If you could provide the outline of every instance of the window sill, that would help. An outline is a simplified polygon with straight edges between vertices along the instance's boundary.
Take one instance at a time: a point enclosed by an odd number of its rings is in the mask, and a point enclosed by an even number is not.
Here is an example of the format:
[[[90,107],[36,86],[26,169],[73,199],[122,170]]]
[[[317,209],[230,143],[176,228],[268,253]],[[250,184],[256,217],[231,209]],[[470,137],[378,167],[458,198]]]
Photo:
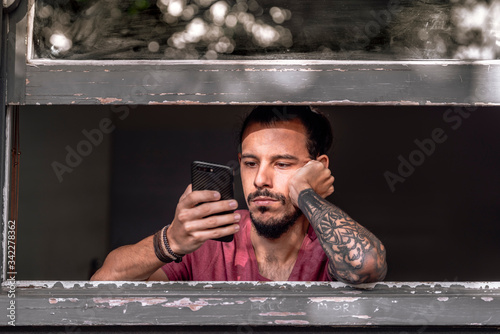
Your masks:
[[[16,310],[16,326],[65,326],[136,325],[271,326],[433,326],[500,326],[500,282],[387,282],[351,287],[342,283],[280,282],[265,283],[253,282],[101,282],[75,281],[17,281],[14,299],[8,297],[10,282],[5,280],[0,298],[0,308],[7,309],[11,300],[15,300]],[[9,318],[4,318],[0,325],[8,325]]]

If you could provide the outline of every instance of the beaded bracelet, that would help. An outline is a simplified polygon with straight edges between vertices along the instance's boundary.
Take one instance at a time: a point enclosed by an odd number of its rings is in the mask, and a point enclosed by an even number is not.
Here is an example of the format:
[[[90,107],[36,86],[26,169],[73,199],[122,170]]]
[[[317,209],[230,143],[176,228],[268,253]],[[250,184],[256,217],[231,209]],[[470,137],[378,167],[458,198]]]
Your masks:
[[[160,230],[154,234],[153,239],[154,251],[157,258],[161,261],[165,263],[169,263],[175,260],[173,259],[175,258],[170,257],[164,253],[164,250],[161,244],[161,237],[160,235],[163,230]]]
[[[167,237],[167,231],[170,225],[171,224],[167,224],[163,230],[163,240],[165,247],[167,250],[170,256],[174,258],[174,260],[176,263],[180,263],[182,260],[183,255],[176,254],[170,247]]]

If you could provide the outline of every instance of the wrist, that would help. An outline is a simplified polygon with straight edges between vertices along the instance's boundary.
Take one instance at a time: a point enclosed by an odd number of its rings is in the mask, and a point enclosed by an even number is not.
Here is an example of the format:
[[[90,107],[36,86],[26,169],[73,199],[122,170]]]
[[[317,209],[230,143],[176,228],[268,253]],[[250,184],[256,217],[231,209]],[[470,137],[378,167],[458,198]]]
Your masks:
[[[185,253],[183,252],[178,244],[172,234],[172,229],[171,227],[172,223],[170,223],[165,226],[165,229],[164,234],[166,239],[166,243],[168,243],[169,247],[172,252],[181,256],[185,255]]]
[[[308,189],[312,189],[311,185],[309,183],[305,182],[301,182],[297,184],[294,187],[297,193],[298,194],[299,194],[304,190]]]
[[[178,263],[182,261],[182,256],[183,258],[184,254],[180,254],[173,250],[169,242],[168,234],[169,228],[171,224],[166,225],[161,231],[164,249],[166,250],[166,254],[176,262]]]
[[[178,254],[173,251],[170,247],[167,237],[167,233],[169,226],[169,224],[153,235],[153,245],[155,254],[158,259],[159,260],[165,263],[169,263],[173,261],[178,263],[182,261],[183,255]]]
[[[298,198],[301,192],[308,189],[311,189],[311,186],[306,182],[296,182],[290,185],[290,197],[293,204],[298,207]]]
[[[164,246],[162,238],[164,228],[157,232],[153,235],[153,242],[154,252],[158,260],[164,263],[169,263],[175,260],[174,259],[174,258],[168,255],[168,253],[165,247]]]

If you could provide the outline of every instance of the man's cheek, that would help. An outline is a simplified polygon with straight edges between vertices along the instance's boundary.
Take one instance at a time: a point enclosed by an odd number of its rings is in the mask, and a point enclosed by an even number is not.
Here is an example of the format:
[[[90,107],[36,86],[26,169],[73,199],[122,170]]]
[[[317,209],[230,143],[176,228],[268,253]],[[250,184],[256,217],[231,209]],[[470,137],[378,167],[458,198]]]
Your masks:
[[[248,183],[249,183],[249,179],[248,172],[246,172],[242,169],[239,171],[241,171],[240,176],[242,183],[242,184],[244,188],[247,187]]]
[[[247,206],[249,205],[247,198],[255,189],[253,189],[253,182],[249,181],[247,177],[246,179],[244,176],[244,172],[243,174],[242,172],[241,177],[243,192]]]
[[[276,183],[274,189],[275,187],[275,192],[283,194],[286,197],[288,197],[289,193],[289,183],[291,178],[289,177],[282,177],[284,178],[279,178]]]

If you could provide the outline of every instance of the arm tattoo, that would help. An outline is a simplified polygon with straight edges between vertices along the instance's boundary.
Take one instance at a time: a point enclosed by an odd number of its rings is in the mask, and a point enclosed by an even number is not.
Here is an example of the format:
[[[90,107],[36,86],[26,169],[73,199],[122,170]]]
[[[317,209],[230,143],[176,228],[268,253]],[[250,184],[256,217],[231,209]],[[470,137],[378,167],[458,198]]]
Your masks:
[[[351,218],[343,211],[331,203],[322,198],[312,189],[305,189],[298,195],[298,205],[313,227],[322,246],[329,260],[328,271],[330,277],[349,283],[361,283],[382,280],[385,276],[387,269],[385,258],[385,248],[378,238]]]

